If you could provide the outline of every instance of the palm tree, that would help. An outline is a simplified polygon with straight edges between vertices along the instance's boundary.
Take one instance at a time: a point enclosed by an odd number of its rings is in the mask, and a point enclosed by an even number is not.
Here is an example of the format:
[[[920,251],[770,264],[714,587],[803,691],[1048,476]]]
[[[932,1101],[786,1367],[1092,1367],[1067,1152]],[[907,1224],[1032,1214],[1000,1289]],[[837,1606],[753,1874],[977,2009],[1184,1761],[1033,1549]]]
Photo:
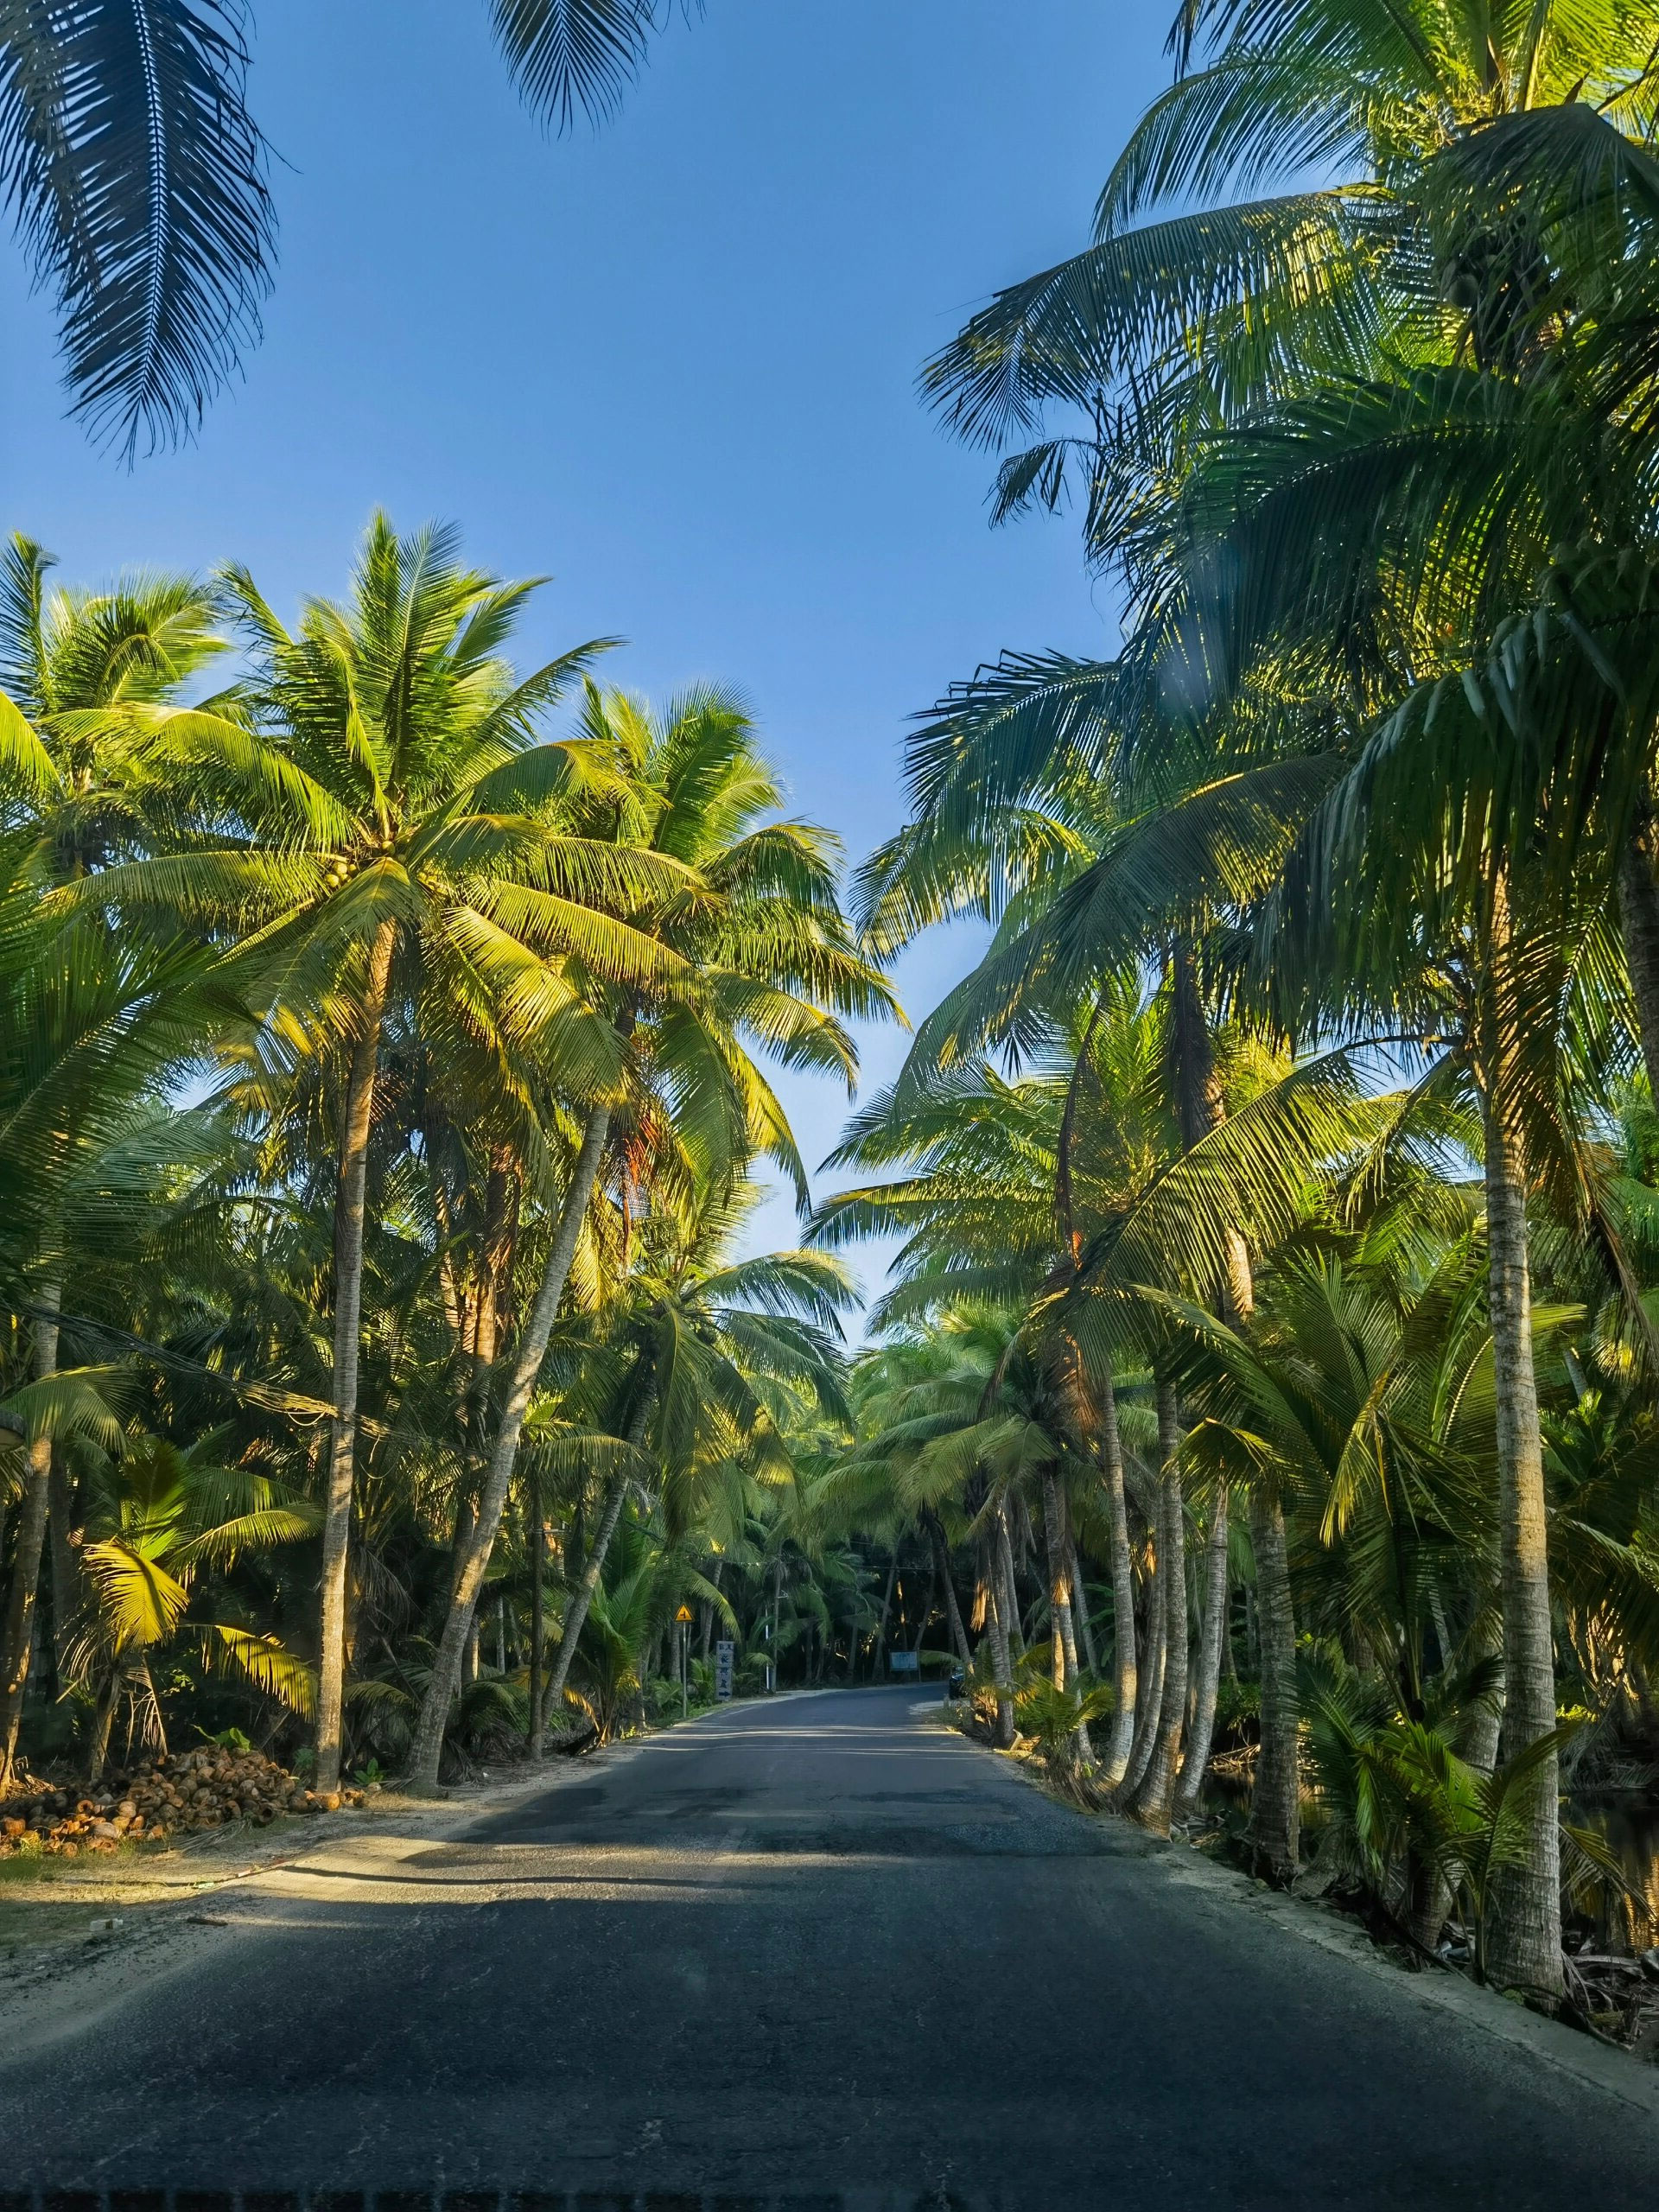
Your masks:
[[[778,1484],[791,1474],[790,1436],[803,1400],[820,1416],[846,1419],[840,1376],[840,1320],[855,1295],[844,1269],[824,1255],[802,1250],[733,1261],[728,1251],[754,1195],[715,1191],[699,1194],[684,1219],[641,1226],[647,1250],[618,1292],[624,1308],[623,1338],[632,1354],[621,1385],[613,1429],[630,1448],[608,1481],[580,1580],[571,1592],[545,1695],[550,1707],[563,1694],[585,1620],[631,1490],[639,1491],[673,1540],[681,1537],[735,1467]]]
[[[327,1491],[318,1713],[318,1779],[332,1789],[338,1774],[367,1179],[383,1032],[394,1007],[433,1036],[460,1031],[508,1055],[531,1035],[560,1053],[564,1081],[580,1096],[615,1083],[616,1052],[588,978],[637,984],[678,963],[614,912],[685,880],[671,862],[571,832],[559,796],[574,774],[568,752],[535,741],[540,717],[600,645],[588,645],[516,680],[500,654],[527,591],[459,565],[454,533],[430,527],[405,540],[378,517],[365,538],[349,603],[309,602],[296,635],[286,631],[243,572],[229,572],[225,587],[247,638],[251,671],[236,700],[217,712],[125,706],[122,717],[152,729],[156,751],[195,793],[197,818],[167,851],[110,867],[75,891],[130,916],[160,913],[235,939],[234,976],[264,1019],[253,1041],[276,1137],[285,1131],[282,1096],[312,1097],[334,1130],[334,1435]]]
[[[257,1472],[209,1465],[198,1450],[188,1452],[158,1438],[126,1440],[118,1459],[105,1469],[86,1528],[81,1560],[92,1598],[92,1615],[77,1640],[69,1670],[74,1686],[95,1702],[89,1771],[94,1783],[101,1778],[118,1711],[124,1700],[138,1730],[160,1749],[167,1747],[149,1664],[152,1656],[182,1633],[194,1630],[207,1661],[233,1667],[259,1689],[305,1713],[315,1698],[315,1675],[273,1637],[236,1622],[191,1617],[201,1571],[229,1568],[241,1553],[304,1539],[318,1527],[315,1509]]]
[[[160,764],[147,757],[149,732],[141,721],[120,719],[121,709],[175,704],[184,686],[225,647],[213,593],[189,577],[142,573],[124,578],[108,591],[48,588],[53,557],[22,534],[13,534],[0,558],[0,764],[7,820],[31,823],[44,842],[52,874],[64,880],[145,850],[171,828],[179,797]]]
[[[56,299],[73,411],[126,456],[187,436],[260,334],[260,306],[270,286],[276,229],[265,141],[246,104],[249,14],[244,0],[98,0],[68,10],[17,3],[0,16],[0,173],[35,279]],[[671,10],[664,0],[490,0],[494,32],[528,106],[565,130],[579,108],[593,121],[612,110]]]
[[[976,1061],[884,1091],[856,1117],[830,1166],[906,1165],[903,1178],[838,1192],[820,1205],[811,1234],[820,1243],[898,1230],[906,1240],[893,1267],[898,1281],[874,1313],[878,1325],[908,1320],[975,1299],[1028,1302],[1058,1283],[1174,1148],[1175,1131],[1164,1097],[1160,1011],[1143,1003],[1138,976],[1109,977],[1052,1068],[1012,1084]],[[1115,1788],[1128,1768],[1138,1699],[1133,1584],[1114,1355],[1097,1337],[1084,1376],[1088,1404],[1082,1409],[1096,1453],[1108,1512],[1108,1544],[1115,1600],[1114,1726],[1103,1778]]]
[[[1612,448],[1584,371],[1620,315],[1605,278],[1611,219],[1629,220],[1630,142],[1647,130],[1650,35],[1617,10],[1544,6],[1476,24],[1413,5],[1380,14],[1339,0],[1243,0],[1185,9],[1175,30],[1179,79],[1135,130],[1103,192],[1092,252],[1001,298],[929,369],[931,389],[964,433],[995,441],[1036,427],[1050,403],[1089,410],[1088,435],[1046,441],[1006,464],[1001,509],[1058,499],[1076,462],[1088,478],[1090,551],[1118,564],[1146,620],[1116,670],[1012,663],[953,702],[956,728],[974,723],[978,759],[995,723],[1010,761],[986,785],[1019,797],[1046,756],[1145,755],[1148,690],[1183,698],[1184,752],[1230,719],[1271,753],[1314,755],[1297,795],[1316,851],[1356,812],[1375,772],[1341,781],[1332,749],[1355,744],[1408,685],[1469,656],[1534,582],[1549,544],[1628,526],[1641,461]],[[1407,840],[1419,887],[1443,867],[1489,884],[1457,956],[1476,955],[1499,1371],[1498,1425],[1511,1536],[1506,1632],[1517,1647],[1516,1726],[1529,1741],[1552,1730],[1541,1469],[1526,1316],[1526,1079],[1516,1068],[1525,1023],[1512,970],[1532,959],[1529,934],[1554,927],[1534,889],[1518,890],[1512,858],[1535,871],[1537,794],[1553,788],[1556,845],[1578,853],[1587,818],[1603,853],[1617,853],[1631,937],[1653,904],[1649,864],[1626,842],[1632,814],[1640,830],[1646,759],[1613,750],[1623,779],[1598,805],[1566,776],[1587,756],[1529,728],[1525,769],[1494,787],[1491,741],[1442,761],[1425,745],[1392,781],[1436,827]],[[1530,1777],[1539,1857],[1529,1898],[1514,1914],[1516,1980],[1554,1983],[1554,1829],[1548,1759]],[[1351,163],[1351,183],[1144,221],[1148,212],[1304,167],[1310,155]],[[941,723],[923,783],[960,776]],[[1330,982],[1354,1008],[1352,935]],[[1379,744],[1377,760],[1402,753],[1399,724]],[[1507,670],[1493,657],[1493,688],[1508,700]],[[1320,776],[1338,786],[1320,809]]]
[[[89,1416],[83,1393],[73,1376],[58,1376],[60,1334],[71,1268],[90,1250],[107,1251],[112,1226],[132,1217],[135,1156],[149,1151],[155,1112],[168,1084],[204,1042],[204,976],[210,962],[200,948],[118,934],[90,913],[48,918],[38,899],[38,845],[26,829],[0,840],[0,1275],[9,1310],[25,1321],[30,1343],[30,1400],[7,1424],[26,1444],[22,1503],[0,1644],[0,1781],[11,1770],[30,1672],[37,1589],[54,1483],[54,1438]],[[89,1414],[95,1426],[110,1418],[95,1394]],[[67,1608],[71,1573],[58,1577],[58,1603]]]
[[[793,1065],[833,1069],[850,1083],[856,1058],[837,1014],[889,1013],[894,1002],[877,969],[855,953],[838,902],[834,842],[810,824],[773,819],[781,795],[741,704],[716,692],[696,692],[656,720],[635,702],[590,688],[574,757],[591,793],[582,818],[598,842],[664,872],[662,883],[629,910],[635,927],[664,949],[657,976],[639,976],[612,995],[608,1010],[625,1078],[588,1112],[557,1236],[517,1351],[477,1518],[457,1582],[416,1745],[414,1779],[434,1788],[455,1669],[511,1484],[519,1436],[619,1106],[632,1109],[637,1128],[671,1128],[695,1177],[716,1187],[759,1154],[779,1160],[804,1198],[805,1179],[786,1120],[754,1054],[767,1050]],[[594,1586],[628,1487],[625,1473],[613,1481],[588,1565]],[[550,1697],[558,1695],[581,1618],[567,1624]]]

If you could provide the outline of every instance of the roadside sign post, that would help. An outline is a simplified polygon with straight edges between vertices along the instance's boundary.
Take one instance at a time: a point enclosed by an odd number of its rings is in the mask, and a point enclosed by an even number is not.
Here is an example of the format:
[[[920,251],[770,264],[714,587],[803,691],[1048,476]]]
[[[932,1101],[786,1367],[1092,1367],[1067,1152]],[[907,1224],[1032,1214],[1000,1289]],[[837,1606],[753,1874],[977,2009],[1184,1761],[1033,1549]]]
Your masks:
[[[734,1642],[729,1640],[720,1640],[715,1646],[715,1693],[717,1701],[730,1700],[734,1693]]]
[[[682,1690],[683,1719],[687,1717],[689,1711],[689,1641],[690,1629],[693,1616],[688,1605],[681,1605],[677,1615],[680,1644],[680,1669]]]

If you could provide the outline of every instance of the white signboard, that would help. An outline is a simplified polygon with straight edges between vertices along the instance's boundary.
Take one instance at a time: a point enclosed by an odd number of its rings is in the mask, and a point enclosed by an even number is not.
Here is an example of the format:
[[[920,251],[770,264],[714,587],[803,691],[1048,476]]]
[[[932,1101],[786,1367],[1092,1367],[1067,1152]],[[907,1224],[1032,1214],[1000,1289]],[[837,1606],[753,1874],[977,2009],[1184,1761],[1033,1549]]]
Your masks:
[[[715,1646],[715,1694],[717,1700],[729,1700],[733,1695],[734,1644],[731,1640],[717,1641]]]

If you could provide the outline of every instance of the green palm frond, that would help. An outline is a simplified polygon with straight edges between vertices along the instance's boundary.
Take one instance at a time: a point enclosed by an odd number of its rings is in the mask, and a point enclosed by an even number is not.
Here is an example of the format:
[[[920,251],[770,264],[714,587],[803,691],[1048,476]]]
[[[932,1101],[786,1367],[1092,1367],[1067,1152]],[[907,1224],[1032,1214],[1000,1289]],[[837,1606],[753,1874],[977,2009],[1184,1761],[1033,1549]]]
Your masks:
[[[563,131],[571,127],[578,110],[592,124],[609,117],[637,76],[654,37],[672,10],[664,0],[491,0],[496,35],[523,96],[534,112]],[[692,0],[680,0],[688,14]]]
[[[303,1719],[315,1715],[316,1692],[315,1669],[285,1649],[276,1638],[215,1623],[203,1630],[204,1656],[210,1661],[216,1656],[237,1670],[264,1694],[274,1697]]]
[[[236,0],[112,0],[49,20],[37,10],[12,9],[0,45],[0,140],[8,184],[36,274],[57,296],[73,410],[130,458],[141,443],[174,442],[197,424],[207,401],[258,334],[258,303],[267,287],[275,238],[264,142],[244,103],[247,56],[243,12]]]

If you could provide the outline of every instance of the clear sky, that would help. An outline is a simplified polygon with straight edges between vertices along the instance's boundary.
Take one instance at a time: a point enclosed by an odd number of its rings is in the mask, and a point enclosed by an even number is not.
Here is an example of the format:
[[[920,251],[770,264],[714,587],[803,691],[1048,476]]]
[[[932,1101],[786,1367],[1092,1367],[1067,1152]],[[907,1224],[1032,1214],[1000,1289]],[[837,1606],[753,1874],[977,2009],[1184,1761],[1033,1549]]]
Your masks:
[[[835,827],[855,860],[900,819],[897,750],[908,716],[1003,646],[1109,650],[1116,629],[1065,522],[986,526],[987,458],[951,445],[915,401],[916,368],[987,294],[1084,244],[1095,194],[1134,118],[1167,78],[1160,45],[1174,0],[710,0],[702,23],[672,27],[619,118],[600,133],[546,137],[519,107],[488,37],[483,0],[270,0],[259,11],[251,99],[276,150],[282,264],[264,342],[189,449],[118,467],[64,421],[49,318],[14,253],[0,251],[0,430],[6,528],[22,527],[59,554],[66,578],[92,583],[135,562],[202,569],[229,556],[246,562],[276,606],[343,588],[354,539],[377,504],[404,528],[433,516],[459,522],[471,557],[502,574],[552,575],[525,631],[524,658],[602,632],[626,636],[607,677],[659,700],[696,678],[743,690],[786,773],[794,808]],[[899,970],[906,1004],[919,1015],[961,969],[969,948],[946,937],[918,948]],[[811,1163],[835,1141],[846,1100],[824,1084],[784,1085]],[[892,1031],[864,1039],[867,1084],[894,1071],[903,1041]],[[795,1238],[782,1203],[759,1226],[766,1244]]]

